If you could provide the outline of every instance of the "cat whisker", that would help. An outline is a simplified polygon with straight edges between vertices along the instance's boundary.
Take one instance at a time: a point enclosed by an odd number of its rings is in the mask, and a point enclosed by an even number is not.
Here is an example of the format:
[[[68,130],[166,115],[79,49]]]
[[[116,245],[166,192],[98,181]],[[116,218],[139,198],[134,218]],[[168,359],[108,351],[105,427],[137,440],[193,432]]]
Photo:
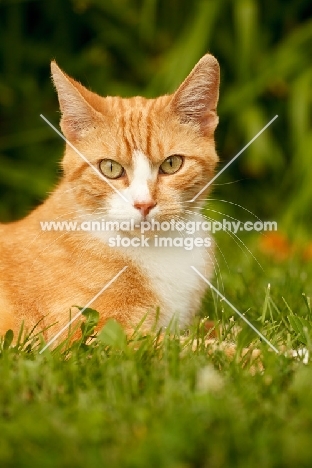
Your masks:
[[[202,200],[202,201],[209,202],[214,201],[224,203],[226,203],[237,207],[240,208],[253,216],[258,220],[261,221],[259,217],[254,213],[250,210],[243,206],[237,203],[226,200],[220,199],[211,198],[207,198]],[[196,205],[197,208],[207,209],[207,207],[201,207],[200,205]],[[198,199],[194,202],[194,203],[198,201]],[[192,207],[194,207],[193,205]]]
[[[208,247],[204,248],[208,254],[210,260],[211,260],[216,278],[217,280],[218,287],[220,287],[218,278],[220,277],[220,278],[222,285],[221,285],[223,289],[224,290],[221,270],[220,265],[215,254],[213,250]],[[225,258],[222,251],[216,241],[214,241],[214,245],[215,244],[222,255],[229,270],[229,267]],[[183,217],[184,216],[179,216],[178,218],[183,221],[187,222],[187,218]],[[184,235],[183,231],[182,232]],[[186,237],[186,232],[185,235]]]
[[[211,184],[212,187],[219,186],[230,185],[238,183],[243,181],[246,179],[237,179],[237,180],[221,183],[215,183]]]
[[[227,230],[224,231],[232,238],[232,239],[240,249],[243,253],[246,258],[247,258],[247,255],[243,248],[242,248],[240,244],[244,245],[243,246],[252,257],[261,269],[263,271],[264,271],[263,267],[252,253],[250,249],[247,246],[234,232]],[[192,212],[190,212],[196,215],[200,216],[211,221],[215,221],[214,220],[200,213]]]
[[[208,211],[222,215],[227,218],[237,222],[239,222],[241,221],[237,219],[226,213],[225,213],[215,210],[208,208],[204,209],[207,211]],[[208,217],[204,214],[206,213],[201,213],[202,216],[206,216],[205,217],[213,222],[218,222],[218,220],[212,219],[214,218]],[[197,212],[190,210],[186,210],[186,212],[197,214],[198,214]]]

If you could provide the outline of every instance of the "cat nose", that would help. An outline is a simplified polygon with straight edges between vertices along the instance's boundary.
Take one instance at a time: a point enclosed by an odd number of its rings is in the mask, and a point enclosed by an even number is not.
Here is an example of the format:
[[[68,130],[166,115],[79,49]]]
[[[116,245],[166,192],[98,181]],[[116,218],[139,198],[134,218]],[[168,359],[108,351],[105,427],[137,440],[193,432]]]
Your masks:
[[[148,215],[152,208],[153,208],[156,206],[156,202],[154,200],[150,200],[150,201],[139,202],[135,202],[134,205],[134,207],[140,211],[141,211],[142,216],[145,217]]]

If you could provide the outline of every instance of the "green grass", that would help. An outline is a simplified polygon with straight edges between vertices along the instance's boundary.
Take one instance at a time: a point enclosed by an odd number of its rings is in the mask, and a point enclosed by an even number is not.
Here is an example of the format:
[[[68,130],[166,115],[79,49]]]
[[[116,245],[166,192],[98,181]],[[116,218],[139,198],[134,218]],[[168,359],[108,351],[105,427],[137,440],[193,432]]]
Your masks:
[[[7,0],[0,2],[0,47],[1,67],[0,94],[2,135],[0,139],[0,220],[18,219],[44,198],[59,175],[56,164],[63,150],[62,141],[40,121],[40,112],[57,122],[57,101],[49,77],[49,61],[54,57],[66,71],[100,94],[154,96],[175,90],[204,52],[210,51],[219,59],[222,71],[217,142],[222,167],[277,113],[279,118],[224,175],[227,185],[215,187],[214,197],[242,204],[262,218],[278,218],[295,243],[311,237],[311,126],[310,122],[312,67],[309,53],[312,34],[309,0],[295,2],[244,0],[201,1],[175,0],[114,1],[86,0],[31,2]],[[195,324],[182,343],[172,330],[160,342],[156,334],[127,343],[121,330],[111,323],[91,345],[79,341],[69,351],[55,350],[39,355],[40,341],[10,346],[10,333],[2,343],[0,365],[0,467],[166,467],[311,467],[312,393],[312,365],[271,352],[246,325],[219,299],[207,292],[200,313],[222,324],[221,341],[234,339],[238,350],[250,345],[261,349],[264,371],[251,373],[249,359],[228,361],[221,349],[212,350],[201,345],[195,351],[191,344],[205,333]],[[249,254],[245,255],[221,234],[219,241],[227,263],[217,254],[220,264],[213,283],[275,346],[296,349],[304,346],[311,351],[311,327],[312,267],[298,256],[279,262],[257,250],[257,242],[248,244],[262,267]],[[237,217],[237,206],[227,205],[228,214]]]
[[[220,333],[221,341],[235,339],[238,349],[248,345],[261,349],[264,370],[252,370],[249,358],[229,360],[219,347],[212,348],[204,344],[204,330],[199,321],[181,339],[174,327],[160,335],[155,332],[143,337],[138,330],[128,342],[121,328],[111,321],[90,344],[85,344],[96,322],[96,314],[90,312],[88,325],[84,329],[85,338],[66,348],[38,353],[43,343],[35,339],[29,344],[10,345],[10,334],[2,344],[0,367],[1,382],[0,389],[0,467],[7,467],[158,467],[174,468],[199,467],[310,467],[312,462],[311,442],[312,420],[312,366],[281,354],[276,355],[236,318],[229,320],[234,313],[214,296],[207,292],[202,313],[219,320],[223,327]],[[277,346],[285,345],[285,349],[305,347],[311,350],[311,312],[307,296],[311,295],[311,266],[293,258],[279,264],[257,251],[257,258],[262,265],[263,270],[248,256],[231,258],[225,245],[230,269],[222,267],[223,293]],[[233,324],[242,328],[234,333]]]

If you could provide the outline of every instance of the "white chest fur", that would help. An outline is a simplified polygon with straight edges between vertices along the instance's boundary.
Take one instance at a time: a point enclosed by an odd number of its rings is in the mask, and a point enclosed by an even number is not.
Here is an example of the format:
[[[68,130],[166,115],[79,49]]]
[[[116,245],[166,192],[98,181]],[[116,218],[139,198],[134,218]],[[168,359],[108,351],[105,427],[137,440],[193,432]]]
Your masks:
[[[161,314],[163,325],[167,326],[174,315],[178,317],[181,326],[188,324],[192,315],[199,304],[200,300],[199,293],[202,281],[191,268],[191,264],[204,274],[207,263],[207,256],[205,251],[201,248],[196,248],[192,251],[187,251],[182,247],[173,247],[163,248],[151,247],[147,252],[139,251],[135,253],[136,260],[141,264],[153,289],[160,300]]]
[[[211,247],[194,247],[187,251],[184,246],[174,247],[168,242],[167,246],[159,246],[159,239],[164,236],[170,240],[178,236],[172,236],[168,233],[157,234],[158,246],[154,237],[155,233],[144,233],[145,239],[150,238],[146,246],[143,241],[135,247],[131,246],[122,247],[123,243],[111,245],[111,240],[118,238],[129,241],[128,233],[116,232],[103,232],[93,231],[92,234],[106,244],[111,246],[111,256],[114,255],[115,248],[124,255],[126,266],[128,258],[133,263],[138,266],[146,280],[147,285],[151,288],[154,294],[158,299],[158,303],[154,304],[154,313],[156,307],[160,306],[160,326],[168,326],[174,315],[178,318],[180,326],[185,326],[189,324],[191,318],[200,305],[201,293],[205,287],[202,280],[191,267],[192,265],[203,274],[209,280],[213,272],[214,256],[213,242]],[[209,239],[206,234],[201,231],[187,237],[192,241],[197,237]],[[138,232],[137,241],[141,240],[141,236]],[[183,243],[185,238],[180,235],[180,239]]]
[[[204,286],[201,278],[191,269],[191,265],[195,266],[203,275],[210,279],[213,267],[212,248],[195,247],[191,250],[187,250],[183,247],[158,247],[151,243],[150,247],[129,248],[126,252],[126,256],[129,256],[133,262],[137,264],[146,276],[146,280],[151,286],[160,303],[154,305],[160,307],[160,326],[168,326],[174,315],[177,319],[181,327],[186,326],[199,305],[201,300],[200,293]]]

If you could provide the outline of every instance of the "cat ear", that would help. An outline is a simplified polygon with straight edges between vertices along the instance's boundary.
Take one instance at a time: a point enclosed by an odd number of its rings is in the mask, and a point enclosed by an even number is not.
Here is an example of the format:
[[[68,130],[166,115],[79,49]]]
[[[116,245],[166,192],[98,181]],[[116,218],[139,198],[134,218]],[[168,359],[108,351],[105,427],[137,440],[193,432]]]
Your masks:
[[[87,101],[87,96],[93,94],[73,79],[64,73],[58,66],[54,60],[51,64],[52,79],[57,92],[62,116],[60,124],[62,130],[65,136],[70,140],[80,139],[91,127],[94,127],[95,121],[99,119],[99,114]]]
[[[175,93],[174,93],[171,105],[174,111],[183,123],[191,123],[196,125],[205,136],[213,133],[218,123],[218,117],[216,113],[216,109],[219,95],[219,90],[220,74],[218,61],[211,54],[205,54],[201,59]]]

